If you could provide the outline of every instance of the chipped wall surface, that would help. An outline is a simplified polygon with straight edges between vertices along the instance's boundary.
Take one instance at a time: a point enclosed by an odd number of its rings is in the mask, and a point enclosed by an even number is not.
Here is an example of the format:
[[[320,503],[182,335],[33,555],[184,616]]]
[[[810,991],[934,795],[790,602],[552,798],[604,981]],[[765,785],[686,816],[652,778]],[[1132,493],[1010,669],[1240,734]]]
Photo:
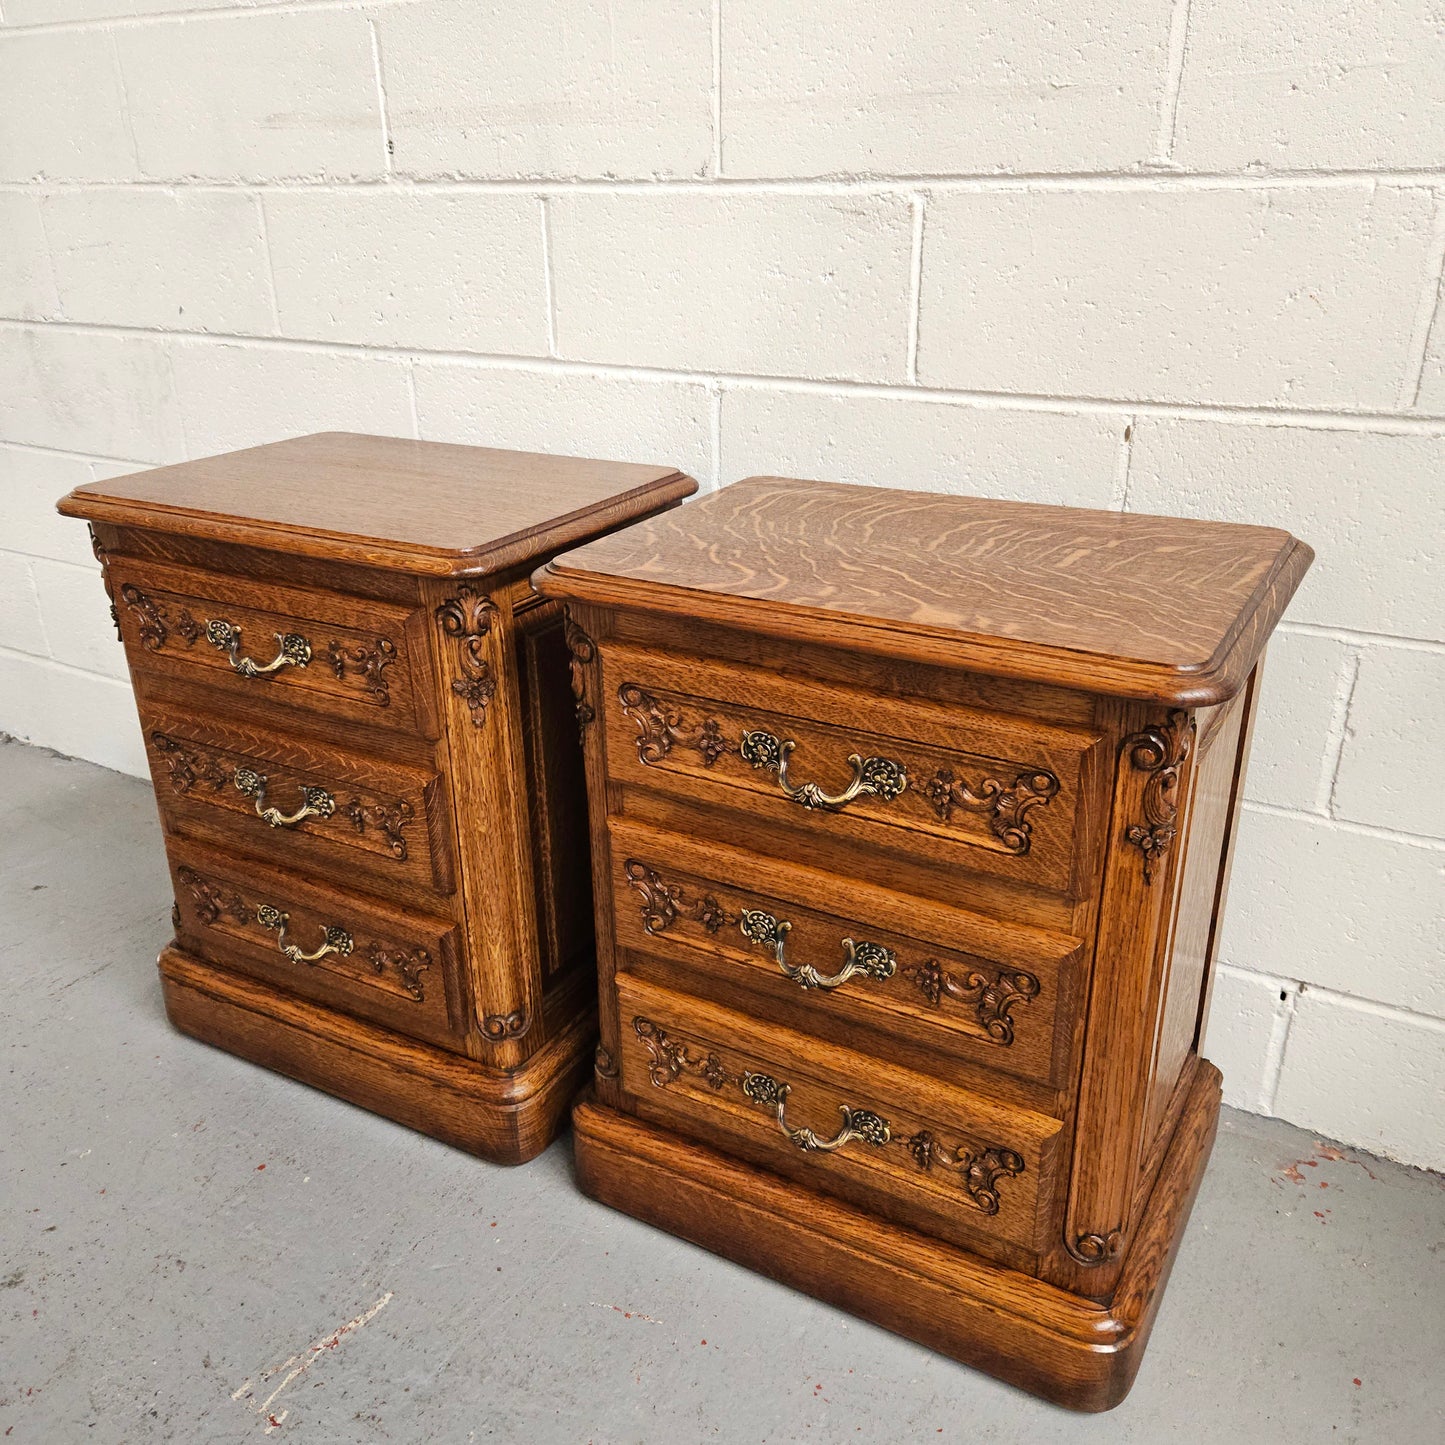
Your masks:
[[[348,429],[677,463],[711,486],[759,471],[1285,525],[1320,554],[1272,649],[1207,1049],[1225,1068],[1229,1100],[1411,1162],[1445,1168],[1445,973],[1440,930],[1445,831],[1438,720],[1445,709],[1445,313],[1445,14],[1434,0],[1000,0],[880,6],[857,0],[536,0],[528,6],[476,6],[461,0],[0,0],[0,729],[139,774],[139,733],[83,530],[50,512],[63,490],[96,477],[319,429]]]

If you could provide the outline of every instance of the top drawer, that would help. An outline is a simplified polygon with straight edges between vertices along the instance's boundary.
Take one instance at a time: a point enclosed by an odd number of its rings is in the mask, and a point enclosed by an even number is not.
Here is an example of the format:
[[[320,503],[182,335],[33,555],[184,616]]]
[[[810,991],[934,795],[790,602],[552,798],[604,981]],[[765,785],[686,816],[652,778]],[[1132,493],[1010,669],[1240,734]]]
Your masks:
[[[429,701],[427,644],[423,611],[393,604],[120,558],[111,565],[115,602],[130,661],[138,671],[206,685],[247,698],[261,697],[325,716],[436,737]]]
[[[800,825],[870,850],[888,849],[1061,892],[1073,892],[1081,849],[1077,841],[1100,738],[1095,732],[913,699],[903,700],[706,659],[667,656],[618,645],[602,649],[608,768],[613,778],[737,808],[795,829]]]

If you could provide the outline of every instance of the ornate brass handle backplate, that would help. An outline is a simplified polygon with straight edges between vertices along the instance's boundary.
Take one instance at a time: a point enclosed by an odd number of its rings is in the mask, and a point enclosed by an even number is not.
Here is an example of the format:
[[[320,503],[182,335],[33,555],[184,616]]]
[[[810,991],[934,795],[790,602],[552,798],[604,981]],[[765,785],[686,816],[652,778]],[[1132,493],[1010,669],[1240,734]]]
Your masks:
[[[832,1152],[857,1139],[878,1148],[886,1145],[891,1139],[889,1123],[873,1111],[842,1105],[843,1127],[830,1139],[822,1139],[812,1130],[804,1126],[792,1127],[786,1124],[785,1113],[790,1086],[765,1073],[748,1072],[743,1077],[741,1086],[745,1095],[755,1102],[775,1107],[778,1126],[790,1143],[803,1152]]]
[[[843,939],[844,965],[836,974],[822,975],[813,965],[789,961],[786,956],[787,936],[793,925],[764,911],[747,909],[742,911],[739,922],[740,931],[749,941],[772,949],[780,972],[803,988],[831,990],[839,987],[855,976],[862,976],[880,981],[890,979],[896,971],[896,957],[892,950],[867,940],[856,942],[850,938]]]
[[[280,650],[270,663],[258,664],[248,656],[239,655],[242,639],[241,629],[232,623],[223,619],[207,620],[205,634],[208,642],[226,654],[234,671],[243,676],[253,678],[269,675],[287,666],[305,668],[311,660],[312,648],[305,637],[295,633],[275,633]]]
[[[788,799],[806,808],[835,811],[864,795],[875,795],[885,801],[892,801],[906,789],[908,781],[906,771],[900,763],[884,757],[850,754],[848,760],[853,772],[852,780],[841,793],[829,794],[813,781],[794,785],[788,777],[789,759],[797,744],[791,739],[784,740],[769,732],[754,730],[743,733],[739,749],[741,757],[756,769],[775,774],[780,789]]]
[[[279,950],[293,962],[311,964],[330,954],[346,957],[352,953],[354,945],[352,937],[346,930],[336,925],[326,925],[323,943],[317,950],[307,953],[298,944],[287,942],[286,933],[289,919],[286,913],[270,905],[262,905],[256,909],[256,919],[263,927],[277,931]]]
[[[254,769],[244,767],[236,770],[233,780],[235,786],[243,795],[253,798],[256,814],[272,828],[291,828],[309,817],[329,818],[334,814],[336,806],[334,797],[322,788],[311,786],[303,787],[303,805],[292,814],[284,814],[275,806],[267,806],[265,802],[268,781],[265,775],[258,774]]]

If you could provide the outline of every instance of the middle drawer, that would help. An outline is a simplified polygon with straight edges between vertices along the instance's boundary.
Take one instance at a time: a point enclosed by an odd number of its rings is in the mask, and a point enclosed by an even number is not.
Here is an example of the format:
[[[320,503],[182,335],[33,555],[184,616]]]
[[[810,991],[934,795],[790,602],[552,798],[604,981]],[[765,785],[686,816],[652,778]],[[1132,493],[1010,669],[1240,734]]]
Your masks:
[[[736,1005],[738,989],[748,990],[750,1013],[865,1051],[913,1050],[935,1061],[939,1056],[1055,1087],[1066,1071],[1083,943],[1070,936],[999,921],[716,844],[652,830],[621,817],[609,821],[616,935],[633,971],[650,972],[649,957],[691,974],[690,990]]]
[[[409,899],[418,888],[446,895],[455,887],[442,777],[434,770],[385,761],[290,732],[282,733],[171,707],[148,706],[144,715],[144,738],[158,799],[167,815],[186,832],[282,863],[297,864],[350,884],[362,877],[370,889]]]

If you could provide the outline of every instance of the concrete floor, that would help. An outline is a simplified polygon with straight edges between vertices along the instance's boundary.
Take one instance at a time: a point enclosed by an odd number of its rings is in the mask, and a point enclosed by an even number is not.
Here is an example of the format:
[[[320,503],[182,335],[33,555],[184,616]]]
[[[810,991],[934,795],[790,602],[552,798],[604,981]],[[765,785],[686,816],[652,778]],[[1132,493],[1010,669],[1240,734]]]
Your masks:
[[[1445,1179],[1323,1145],[1298,1128],[1229,1111],[1136,1388],[1124,1405],[1106,1417],[1074,1417],[590,1202],[574,1191],[566,1140],[522,1170],[495,1168],[176,1034],[164,1019],[152,959],[169,932],[167,887],[150,789],[134,780],[12,743],[0,746],[0,1008],[6,1077],[0,1148],[0,1440],[19,1442],[248,1442],[270,1434],[315,1442],[878,1442],[1436,1442],[1445,1434]]]

